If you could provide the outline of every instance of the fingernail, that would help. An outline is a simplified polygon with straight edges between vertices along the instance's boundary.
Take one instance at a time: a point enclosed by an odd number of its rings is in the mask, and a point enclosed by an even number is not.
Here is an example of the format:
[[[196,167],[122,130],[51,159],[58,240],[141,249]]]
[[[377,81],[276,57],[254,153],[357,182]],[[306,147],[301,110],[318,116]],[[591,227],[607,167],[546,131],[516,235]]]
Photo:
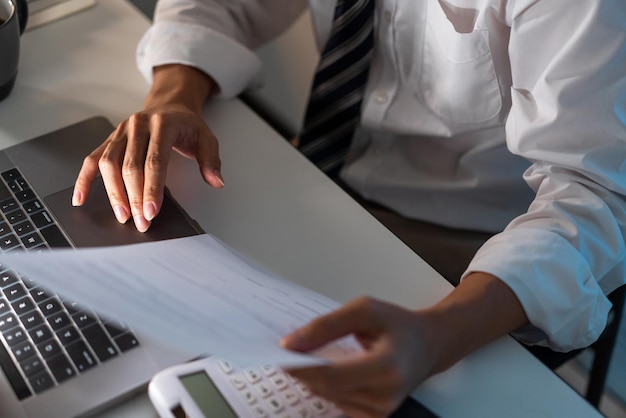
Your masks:
[[[136,228],[140,232],[145,232],[149,228],[150,224],[142,215],[137,215],[133,217]]]
[[[123,224],[126,223],[129,218],[129,215],[125,207],[121,206],[122,205],[118,205],[113,208],[114,212],[115,215],[119,223]]]
[[[72,201],[72,205],[75,206],[80,206],[82,203],[82,194],[80,191],[76,190],[73,191]]]
[[[223,187],[225,186],[223,178],[220,172],[214,172],[216,178],[221,185],[221,187]]]
[[[143,208],[144,216],[146,220],[151,221],[156,215],[156,205],[152,202],[148,202],[144,203]]]

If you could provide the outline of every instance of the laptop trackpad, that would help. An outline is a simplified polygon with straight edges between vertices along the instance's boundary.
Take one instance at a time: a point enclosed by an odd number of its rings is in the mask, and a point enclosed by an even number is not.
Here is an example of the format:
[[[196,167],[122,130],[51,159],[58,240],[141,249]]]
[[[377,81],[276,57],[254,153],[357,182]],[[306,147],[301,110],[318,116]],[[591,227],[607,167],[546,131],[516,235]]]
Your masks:
[[[160,213],[152,222],[150,229],[146,233],[137,232],[131,218],[126,224],[118,223],[113,213],[101,178],[99,176],[94,182],[86,202],[82,207],[72,207],[71,202],[73,187],[58,192],[48,196],[44,199],[49,209],[60,223],[63,229],[76,247],[92,247],[138,243],[196,235],[202,232],[166,192]]]

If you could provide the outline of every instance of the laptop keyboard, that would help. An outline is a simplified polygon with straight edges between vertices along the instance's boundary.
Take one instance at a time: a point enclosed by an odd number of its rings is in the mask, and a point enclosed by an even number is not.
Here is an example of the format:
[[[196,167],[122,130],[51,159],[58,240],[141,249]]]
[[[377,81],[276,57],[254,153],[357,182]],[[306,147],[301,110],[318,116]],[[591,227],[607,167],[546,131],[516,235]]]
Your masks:
[[[5,265],[0,264],[0,365],[19,399],[24,399],[51,388],[139,345],[137,338],[123,323],[104,321],[94,313],[41,287],[34,281],[17,273]],[[0,173],[0,251],[42,251],[50,248],[71,246],[62,233],[49,213],[16,168]]]

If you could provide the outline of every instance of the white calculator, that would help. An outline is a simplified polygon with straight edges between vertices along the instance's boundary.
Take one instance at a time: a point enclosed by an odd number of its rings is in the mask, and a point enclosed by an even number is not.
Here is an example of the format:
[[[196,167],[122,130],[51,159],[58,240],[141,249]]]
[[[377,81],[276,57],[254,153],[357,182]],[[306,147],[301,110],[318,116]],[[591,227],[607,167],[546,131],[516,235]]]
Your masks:
[[[305,386],[277,367],[268,364],[258,367],[240,368],[228,361],[212,357],[202,359],[168,368],[155,375],[148,386],[148,395],[161,418],[238,418],[336,418],[345,416],[334,404],[313,395]]]

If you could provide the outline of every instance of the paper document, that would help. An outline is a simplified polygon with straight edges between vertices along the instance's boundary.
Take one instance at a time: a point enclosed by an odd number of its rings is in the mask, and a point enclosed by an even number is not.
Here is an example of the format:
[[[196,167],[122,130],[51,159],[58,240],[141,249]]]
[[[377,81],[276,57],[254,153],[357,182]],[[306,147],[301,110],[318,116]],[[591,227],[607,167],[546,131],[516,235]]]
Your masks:
[[[189,355],[216,355],[234,362],[242,367],[270,363],[286,366],[313,364],[323,362],[321,357],[329,358],[351,354],[357,345],[354,340],[346,339],[311,356],[286,351],[279,347],[279,338],[312,319],[337,307],[337,303],[319,294],[277,277],[259,268],[213,237],[207,234],[179,239],[115,247],[55,250],[39,253],[0,254],[0,262],[12,268],[66,299],[72,300],[104,317],[121,321],[140,333]]]

